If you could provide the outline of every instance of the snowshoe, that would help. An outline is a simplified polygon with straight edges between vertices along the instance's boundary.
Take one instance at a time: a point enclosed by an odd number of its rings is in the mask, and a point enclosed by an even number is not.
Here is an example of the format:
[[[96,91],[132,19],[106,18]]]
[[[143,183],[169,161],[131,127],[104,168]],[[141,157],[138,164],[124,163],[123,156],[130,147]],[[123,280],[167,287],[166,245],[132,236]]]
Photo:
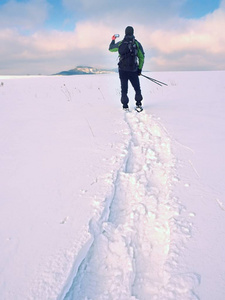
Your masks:
[[[139,105],[135,107],[135,109],[139,114],[142,110],[143,112],[143,107],[140,105]]]

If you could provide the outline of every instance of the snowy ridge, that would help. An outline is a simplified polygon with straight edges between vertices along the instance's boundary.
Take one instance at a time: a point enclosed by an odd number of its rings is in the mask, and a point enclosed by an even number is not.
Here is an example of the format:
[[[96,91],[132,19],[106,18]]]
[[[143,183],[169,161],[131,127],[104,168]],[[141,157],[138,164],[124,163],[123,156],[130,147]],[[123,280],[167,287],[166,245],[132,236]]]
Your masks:
[[[113,181],[113,192],[111,198],[106,198],[104,210],[98,220],[94,217],[90,223],[90,231],[93,236],[93,242],[86,256],[81,264],[70,288],[63,298],[68,299],[90,300],[179,299],[198,299],[194,292],[195,287],[201,282],[199,276],[193,273],[181,273],[178,264],[179,253],[184,246],[186,241],[191,235],[192,224],[183,219],[180,215],[182,208],[177,198],[173,196],[172,189],[177,180],[176,173],[176,161],[171,150],[171,140],[168,134],[156,119],[144,112],[140,114],[133,112],[125,114],[125,119],[130,129],[130,139],[123,167],[118,170]]]

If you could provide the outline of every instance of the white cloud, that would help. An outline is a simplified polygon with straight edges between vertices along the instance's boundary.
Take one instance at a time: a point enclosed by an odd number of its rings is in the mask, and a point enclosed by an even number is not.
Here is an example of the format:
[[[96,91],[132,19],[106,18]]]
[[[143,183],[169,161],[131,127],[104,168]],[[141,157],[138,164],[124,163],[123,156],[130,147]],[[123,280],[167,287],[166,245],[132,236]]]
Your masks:
[[[203,18],[196,20],[187,20],[177,19],[177,28],[173,28],[168,27],[167,29],[154,29],[154,31],[149,33],[149,36],[151,36],[151,41],[158,45],[156,46],[160,49],[168,52],[172,51],[176,51],[176,49],[188,48],[192,45],[197,45],[197,48],[201,48],[201,46],[210,45],[211,41],[215,40],[224,36],[223,30],[225,23],[225,9],[224,11],[220,9],[215,11],[214,13],[210,14]]]
[[[150,70],[152,65],[156,69],[167,70],[188,69],[192,70],[201,69],[225,69],[225,38],[224,34],[225,22],[225,10],[219,9],[212,13],[198,20],[177,20],[177,23],[181,25],[176,29],[158,29],[150,31],[142,27],[142,32],[143,44],[146,49],[150,49],[151,61],[148,65]]]
[[[134,26],[136,38],[141,42],[146,53],[145,69],[154,71],[157,70],[174,70],[219,69],[225,69],[225,38],[223,33],[223,29],[225,25],[225,0],[221,4],[221,8],[206,16],[198,20],[187,20],[179,18],[177,15],[172,19],[163,21],[163,26],[160,27],[153,22],[148,21],[148,23],[136,21],[131,19],[118,22],[113,13],[110,17],[105,10],[102,17],[78,22],[73,32],[39,30],[29,35],[25,35],[19,30],[15,28],[0,29],[0,73],[5,74],[12,74],[25,73],[35,74],[40,73],[45,74],[49,74],[75,67],[76,65],[83,64],[99,67],[116,67],[118,54],[108,52],[108,46],[114,33],[120,33],[122,38],[124,33],[124,29],[128,24]],[[24,15],[28,18],[23,22],[23,27],[28,29],[41,24],[47,16],[47,4],[45,0],[34,0],[29,2],[31,6],[29,9],[23,5],[24,11]],[[89,1],[83,2],[76,0],[64,0],[69,5],[75,4],[84,5],[82,9],[87,8],[91,10],[93,3]],[[36,17],[41,16],[39,20],[31,19],[36,8]],[[96,11],[102,2],[100,0],[96,2]],[[7,24],[6,20],[1,19],[0,24]],[[7,5],[13,5],[16,1],[10,1]],[[8,14],[8,24],[12,15]],[[20,18],[19,18],[12,24],[16,24]],[[143,10],[136,13],[141,15]],[[176,2],[171,2],[176,7]],[[28,11],[32,12],[29,17]],[[134,5],[134,0],[130,2]],[[0,17],[3,16],[1,10]],[[123,1],[121,6],[125,5]],[[149,10],[150,6],[146,4]],[[8,11],[4,8],[5,13]],[[146,16],[148,12],[146,8]]]
[[[48,13],[48,8],[49,6],[47,0],[31,0],[27,2],[18,2],[14,0],[9,0],[8,2],[0,6],[0,28],[20,28],[23,30],[30,30],[35,28],[43,24],[47,17]]]
[[[25,72],[30,74],[45,73],[49,74],[70,68],[72,68],[80,64],[87,64],[102,67],[107,64],[107,57],[113,59],[108,50],[108,46],[111,39],[111,29],[104,26],[104,24],[98,23],[80,22],[77,26],[74,32],[52,31],[40,31],[26,37],[16,30],[8,29],[0,31],[0,42],[3,46],[0,50],[0,74],[17,74],[22,72],[22,70],[26,70]],[[17,66],[17,71],[12,67],[16,64]],[[96,32],[101,32],[101,34],[96,34]]]

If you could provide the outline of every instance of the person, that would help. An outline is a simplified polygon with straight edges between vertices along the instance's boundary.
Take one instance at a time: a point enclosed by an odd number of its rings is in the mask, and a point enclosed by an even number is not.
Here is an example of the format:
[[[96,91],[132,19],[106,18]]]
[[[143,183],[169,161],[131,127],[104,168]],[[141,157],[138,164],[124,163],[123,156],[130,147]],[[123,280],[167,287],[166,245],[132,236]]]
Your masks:
[[[141,74],[144,62],[144,51],[141,43],[136,40],[134,36],[134,30],[132,26],[127,26],[125,30],[125,35],[123,40],[116,43],[115,41],[118,35],[113,35],[112,40],[109,46],[109,52],[119,52],[119,62],[118,64],[119,76],[121,84],[121,101],[124,110],[129,110],[129,99],[127,95],[128,91],[128,81],[130,81],[135,91],[136,111],[143,111],[142,104],[143,99],[141,91],[139,77]],[[129,44],[135,48],[136,53],[132,54],[133,58],[128,54],[124,47],[125,47]]]

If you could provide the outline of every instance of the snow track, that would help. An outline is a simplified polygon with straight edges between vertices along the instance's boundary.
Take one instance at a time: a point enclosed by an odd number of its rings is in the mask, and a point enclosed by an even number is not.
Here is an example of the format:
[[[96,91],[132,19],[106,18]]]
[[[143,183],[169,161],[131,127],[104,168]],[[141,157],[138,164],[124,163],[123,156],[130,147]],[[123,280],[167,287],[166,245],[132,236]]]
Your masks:
[[[176,161],[171,150],[171,139],[157,120],[144,112],[140,114],[134,112],[125,114],[125,118],[130,130],[130,139],[123,167],[117,171],[113,184],[113,195],[105,201],[105,207],[101,217],[97,221],[93,219],[90,223],[90,230],[93,235],[93,242],[85,258],[81,264],[70,288],[64,299],[95,300],[121,300],[178,299],[198,299],[193,292],[195,285],[199,284],[199,278],[196,274],[179,273],[178,266],[179,252],[186,238],[190,235],[191,225],[180,217],[180,205],[178,201],[173,195],[173,187],[176,181]]]

